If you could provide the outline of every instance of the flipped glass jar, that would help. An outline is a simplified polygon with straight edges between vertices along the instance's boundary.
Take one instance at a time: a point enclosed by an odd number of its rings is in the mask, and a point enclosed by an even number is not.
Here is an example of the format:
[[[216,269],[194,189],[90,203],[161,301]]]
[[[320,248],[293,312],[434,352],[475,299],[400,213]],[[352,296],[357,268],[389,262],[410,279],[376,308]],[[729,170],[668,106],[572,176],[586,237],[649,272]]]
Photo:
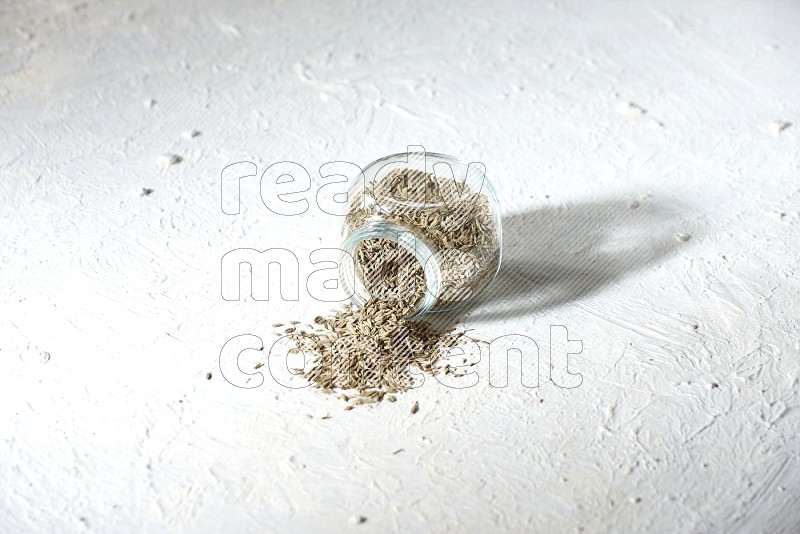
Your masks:
[[[355,306],[361,308],[369,299],[405,299],[407,305],[403,308],[408,318],[416,318],[427,313],[453,310],[473,299],[490,283],[499,270],[502,252],[502,227],[498,199],[481,163],[468,163],[442,153],[409,152],[383,157],[364,168],[362,179],[354,181],[348,194],[348,213],[343,224],[340,266],[340,282]]]

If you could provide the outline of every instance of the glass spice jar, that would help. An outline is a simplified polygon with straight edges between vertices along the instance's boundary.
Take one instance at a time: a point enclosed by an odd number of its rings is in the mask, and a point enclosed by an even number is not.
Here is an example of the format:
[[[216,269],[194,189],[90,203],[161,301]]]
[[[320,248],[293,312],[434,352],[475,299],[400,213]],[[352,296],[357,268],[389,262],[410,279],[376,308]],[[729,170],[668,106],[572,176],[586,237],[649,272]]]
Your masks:
[[[491,281],[499,270],[502,252],[502,226],[498,199],[481,163],[469,163],[444,154],[410,151],[384,157],[369,164],[363,171],[363,179],[355,182],[348,193],[348,212],[343,223],[340,265],[340,284],[357,308],[372,298],[405,298],[408,305],[401,309],[411,319],[427,313],[452,310],[475,298]]]

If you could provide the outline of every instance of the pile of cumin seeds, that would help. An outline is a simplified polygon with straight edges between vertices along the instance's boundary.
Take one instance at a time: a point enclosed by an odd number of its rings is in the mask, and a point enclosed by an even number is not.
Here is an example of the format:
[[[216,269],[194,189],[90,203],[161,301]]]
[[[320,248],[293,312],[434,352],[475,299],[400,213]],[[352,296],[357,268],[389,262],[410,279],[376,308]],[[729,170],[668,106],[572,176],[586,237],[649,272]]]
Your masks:
[[[287,337],[294,345],[294,350],[299,350],[311,358],[310,366],[301,373],[316,388],[324,393],[335,394],[349,403],[346,409],[359,405],[384,401],[394,402],[397,394],[419,386],[421,372],[430,375],[450,371],[443,365],[448,350],[457,344],[463,335],[454,329],[440,330],[423,321],[409,321],[403,317],[410,309],[398,308],[397,300],[369,299],[359,310],[348,304],[328,318],[320,316],[315,319],[315,327],[310,331],[302,330],[289,333]]]

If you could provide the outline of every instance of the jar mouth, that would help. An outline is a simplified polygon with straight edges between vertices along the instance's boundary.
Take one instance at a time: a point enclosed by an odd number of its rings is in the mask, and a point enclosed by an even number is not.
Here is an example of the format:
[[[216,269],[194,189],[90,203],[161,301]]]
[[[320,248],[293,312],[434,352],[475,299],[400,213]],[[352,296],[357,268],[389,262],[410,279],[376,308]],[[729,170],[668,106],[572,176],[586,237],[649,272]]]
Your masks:
[[[436,304],[442,289],[442,274],[439,262],[435,255],[437,251],[436,247],[421,237],[413,230],[398,223],[377,219],[367,223],[349,235],[342,245],[339,264],[339,280],[343,289],[357,308],[361,308],[370,297],[370,293],[355,272],[355,250],[359,243],[372,239],[383,239],[397,244],[410,253],[423,269],[426,287],[424,295],[415,308],[405,318],[414,319],[432,310]]]

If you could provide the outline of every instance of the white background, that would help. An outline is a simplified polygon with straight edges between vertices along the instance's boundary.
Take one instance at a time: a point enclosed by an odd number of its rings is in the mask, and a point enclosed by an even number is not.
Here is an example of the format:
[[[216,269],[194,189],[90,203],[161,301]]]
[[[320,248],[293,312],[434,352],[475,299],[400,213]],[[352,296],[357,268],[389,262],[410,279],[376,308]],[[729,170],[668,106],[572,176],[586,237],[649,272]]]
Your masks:
[[[38,1],[7,0],[0,5],[0,496],[2,532],[312,532],[317,531],[406,532],[794,532],[800,523],[800,339],[798,289],[800,209],[800,5],[793,1],[402,2]],[[257,178],[242,182],[242,215],[229,217],[220,210],[220,171],[230,163],[249,159],[263,172],[274,161],[296,161],[310,170],[315,188],[323,183],[316,169],[332,160],[366,163],[412,144],[485,163],[506,213],[506,252],[501,276],[463,320],[481,338],[519,332],[533,338],[547,357],[550,325],[564,325],[585,350],[571,361],[584,382],[570,391],[545,381],[536,389],[523,388],[514,375],[505,389],[490,386],[485,352],[475,388],[453,390],[431,381],[392,404],[344,412],[340,401],[305,390],[289,390],[268,379],[260,388],[238,389],[221,378],[218,354],[228,338],[248,332],[272,343],[271,323],[309,319],[332,308],[302,293],[298,302],[224,302],[220,295],[220,257],[235,247],[286,247],[298,254],[303,278],[310,273],[309,250],[338,246],[340,220],[312,207],[301,217],[278,217],[261,205]],[[166,166],[169,153],[184,160]]]

